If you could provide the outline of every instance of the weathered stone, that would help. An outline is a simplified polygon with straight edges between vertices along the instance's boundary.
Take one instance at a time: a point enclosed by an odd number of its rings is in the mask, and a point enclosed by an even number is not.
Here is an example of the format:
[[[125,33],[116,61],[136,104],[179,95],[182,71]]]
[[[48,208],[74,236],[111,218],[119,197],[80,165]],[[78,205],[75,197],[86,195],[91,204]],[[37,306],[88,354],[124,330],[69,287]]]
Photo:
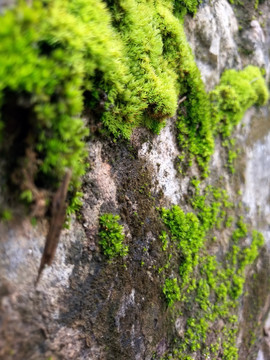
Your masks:
[[[156,216],[155,207],[180,204],[187,208],[185,198],[189,196],[188,189],[190,177],[180,177],[175,166],[175,160],[179,154],[176,137],[175,119],[170,119],[159,135],[154,135],[144,129],[135,129],[130,143],[120,142],[116,144],[102,137],[89,142],[89,168],[83,182],[83,205],[80,219],[73,218],[69,229],[62,232],[60,243],[52,267],[46,268],[36,289],[34,285],[48,227],[46,221],[39,221],[35,228],[26,220],[0,224],[0,358],[5,360],[76,359],[106,360],[151,359],[154,353],[160,357],[167,351],[176,334],[183,336],[186,322],[180,316],[174,324],[170,323],[163,295],[161,278],[153,275],[153,267],[158,271],[162,257],[159,236],[163,228],[160,218]],[[270,21],[262,28],[261,21],[249,19],[246,27],[240,33],[238,23],[231,6],[226,0],[203,3],[195,17],[186,19],[186,32],[207,89],[211,89],[217,84],[222,73],[227,68],[240,68],[248,62],[264,67],[269,75]],[[246,213],[252,225],[264,233],[269,250],[270,248],[270,204],[270,142],[269,109],[252,109],[248,111],[237,131],[237,142],[242,151],[238,163],[237,176],[233,178],[224,170],[224,154],[219,142],[211,161],[212,179],[224,176],[227,191],[232,195],[237,189],[242,191],[242,199],[247,208]],[[239,335],[240,360],[247,359],[247,349],[243,346],[248,315],[258,293],[263,302],[262,307],[254,310],[254,316],[259,323],[258,331],[261,347],[255,346],[252,351],[253,360],[269,360],[269,297],[267,292],[269,283],[269,252],[267,248],[253,270],[259,280],[255,283],[250,279],[248,283],[248,295],[239,311],[243,328]],[[110,262],[100,253],[98,233],[100,214],[106,212],[120,213],[130,253],[124,261]],[[227,245],[225,235],[221,233],[218,245],[211,250],[216,253],[222,252]],[[265,3],[262,21],[269,13],[269,3]],[[197,175],[199,170],[195,167],[190,170],[190,176]],[[246,50],[245,54],[239,51],[239,44]],[[0,0],[0,10],[7,2]]]

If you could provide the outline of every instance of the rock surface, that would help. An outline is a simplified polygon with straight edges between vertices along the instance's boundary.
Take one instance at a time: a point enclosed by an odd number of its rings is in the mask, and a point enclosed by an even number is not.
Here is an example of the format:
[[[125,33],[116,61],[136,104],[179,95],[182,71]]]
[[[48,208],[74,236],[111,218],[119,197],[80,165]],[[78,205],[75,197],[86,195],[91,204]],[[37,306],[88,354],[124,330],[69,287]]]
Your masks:
[[[8,224],[0,223],[0,359],[6,360],[71,359],[116,360],[139,359],[151,360],[154,353],[160,358],[167,349],[174,330],[181,336],[184,326],[180,318],[171,326],[161,288],[161,280],[150,271],[154,266],[159,267],[162,255],[160,250],[159,235],[164,227],[154,208],[180,203],[185,208],[185,198],[188,194],[187,184],[190,178],[178,176],[175,163],[178,154],[174,119],[170,119],[159,135],[154,135],[144,129],[136,129],[129,143],[117,143],[101,137],[89,142],[89,170],[83,181],[83,205],[80,219],[73,218],[69,229],[62,232],[60,243],[53,265],[45,270],[38,286],[34,286],[48,225],[45,219],[33,227],[27,219],[18,219]],[[237,142],[240,152],[236,174],[233,178],[225,171],[222,150],[218,145],[212,159],[211,168],[213,176],[224,175],[229,193],[241,190],[243,203],[247,206],[246,213],[253,225],[264,233],[267,247],[250,276],[248,287],[249,294],[241,307],[242,330],[239,334],[239,359],[268,360],[270,355],[270,291],[268,278],[270,273],[270,204],[270,109],[266,108],[249,110],[236,132]],[[262,4],[262,13],[256,20],[252,19],[251,10],[245,16],[245,28],[239,31],[239,19],[243,10],[237,8],[234,12],[227,0],[218,0],[202,4],[195,18],[186,18],[186,32],[208,91],[213,88],[226,68],[240,68],[248,63],[264,67],[269,76],[270,21],[267,17],[270,11],[269,1]],[[98,241],[98,216],[105,212],[120,213],[130,251],[128,257],[120,261],[108,262],[101,253]],[[248,346],[245,342],[249,311],[254,307],[254,319],[259,322],[255,346]],[[256,311],[254,299],[258,293],[262,302]],[[256,273],[258,280],[255,284],[251,278]],[[196,174],[195,167],[190,173]]]
[[[225,0],[217,0],[219,1],[206,2],[199,10],[194,19],[187,18],[186,23],[186,32],[189,42],[197,60],[197,64],[199,68],[207,90],[212,89],[219,82],[220,76],[225,69],[229,68],[233,68],[237,69],[241,68],[241,59],[238,52],[236,40],[236,36],[238,32],[238,23],[231,5]]]

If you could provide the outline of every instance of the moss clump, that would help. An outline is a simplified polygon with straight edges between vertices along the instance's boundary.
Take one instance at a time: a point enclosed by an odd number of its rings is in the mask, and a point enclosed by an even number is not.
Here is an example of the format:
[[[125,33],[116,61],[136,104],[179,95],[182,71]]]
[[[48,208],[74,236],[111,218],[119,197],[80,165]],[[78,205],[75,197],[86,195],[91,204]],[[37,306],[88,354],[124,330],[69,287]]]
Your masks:
[[[9,221],[13,218],[12,213],[11,211],[7,209],[3,209],[0,214],[0,219],[3,221]]]
[[[179,144],[183,151],[180,161],[184,163],[195,158],[204,175],[207,175],[208,169],[208,163],[214,149],[214,138],[220,133],[224,140],[230,136],[234,128],[239,122],[248,108],[254,105],[264,105],[268,102],[269,94],[265,81],[259,68],[252,66],[248,66],[243,71],[229,70],[225,71],[221,78],[220,84],[212,91],[208,94],[206,94],[197,68],[191,54],[187,68],[188,75],[184,77],[183,83],[187,83],[187,90],[188,98],[185,110],[185,114],[180,114],[178,121],[178,125],[179,135],[178,136]],[[228,166],[234,173],[233,163],[236,153],[229,150]]]
[[[188,283],[189,285],[190,277],[191,273],[197,265],[199,260],[198,255],[199,250],[203,244],[205,233],[201,227],[198,219],[195,214],[191,213],[185,214],[181,208],[177,206],[173,206],[170,210],[162,209],[162,218],[164,222],[169,228],[172,235],[173,240],[177,241],[178,247],[181,253],[181,261],[179,269],[181,278],[181,289],[185,288]]]
[[[128,85],[131,91],[130,96],[136,96],[140,106],[137,110],[137,120],[142,121],[142,114],[149,126],[155,128],[155,122],[159,123],[164,118],[174,115],[177,104],[176,74],[169,67],[163,53],[163,43],[159,25],[157,21],[157,10],[154,2],[144,1],[127,0],[121,1],[111,9],[114,21],[114,25],[119,33],[121,39],[125,45],[125,52],[131,75],[131,83]],[[150,122],[151,117],[156,121]]]
[[[248,66],[243,71],[229,70],[225,71],[221,78],[219,85],[209,94],[211,103],[213,128],[225,138],[231,135],[233,129],[239,122],[248,108],[254,105],[264,105],[268,102],[269,95],[265,81],[259,68],[252,66]]]
[[[218,87],[208,97],[183,29],[183,19],[186,12],[194,13],[198,4],[196,0],[181,1],[107,0],[107,5],[100,0],[45,1],[35,0],[30,7],[22,0],[13,10],[7,10],[1,17],[2,26],[0,32],[1,47],[0,54],[0,138],[6,139],[0,143],[6,157],[11,159],[8,172],[9,180],[20,179],[15,182],[23,193],[31,191],[32,202],[38,201],[37,189],[49,191],[55,190],[67,167],[72,169],[71,193],[76,194],[80,177],[84,171],[85,152],[83,139],[88,133],[87,127],[81,117],[84,110],[90,109],[116,137],[120,136],[129,137],[135,127],[143,124],[157,133],[164,124],[164,119],[175,114],[179,94],[186,99],[179,114],[178,127],[178,140],[183,153],[181,160],[185,162],[195,159],[206,176],[207,165],[214,148],[214,137],[219,131],[226,137],[251,104],[264,104],[269,96],[259,69],[250,66],[241,72],[229,71],[224,74]]]
[[[243,222],[243,217],[239,217],[241,218],[237,221],[236,227],[237,226],[232,235],[232,240],[237,243],[239,242],[239,240],[246,237],[248,233],[247,225]]]
[[[110,258],[110,259],[118,255],[123,256],[127,255],[128,251],[128,246],[123,244],[125,237],[123,231],[123,227],[117,222],[121,219],[119,216],[107,213],[99,217],[100,229],[99,234],[100,240],[100,244],[102,248],[104,254]]]
[[[30,8],[23,1],[14,9],[6,12],[1,18],[0,39],[1,43],[0,58],[0,104],[3,142],[1,146],[6,156],[11,158],[8,167],[11,173],[9,177],[14,179],[14,172],[20,179],[15,183],[20,186],[23,196],[29,202],[34,201],[36,186],[54,190],[64,174],[66,168],[72,169],[72,188],[78,186],[80,176],[84,173],[84,167],[83,160],[85,156],[83,137],[88,133],[82,121],[79,117],[83,107],[81,88],[84,74],[81,66],[83,55],[80,50],[81,43],[75,39],[77,31],[76,18],[67,13],[62,17],[63,12],[61,1],[56,1],[53,6],[42,7],[41,2],[35,1]]]
[[[173,11],[181,12],[181,19],[186,11],[195,12],[197,1],[176,2],[163,0],[153,1],[107,1],[108,8],[101,0],[44,1],[34,0],[31,7],[23,0],[13,9],[5,11],[1,16],[2,25],[0,32],[1,47],[0,54],[0,131],[1,145],[6,157],[11,159],[8,169],[9,181],[19,178],[15,183],[25,195],[31,193],[27,198],[35,202],[40,196],[37,190],[54,191],[67,168],[72,169],[71,193],[76,194],[80,177],[84,171],[85,152],[83,138],[89,133],[81,116],[85,108],[91,109],[114,135],[128,137],[134,127],[144,124],[157,132],[163,125],[163,119],[175,114],[180,86],[179,76],[185,74],[185,52],[191,54],[185,39],[183,28]]]
[[[173,305],[175,302],[180,300],[180,291],[179,287],[177,283],[177,278],[172,278],[174,279],[166,279],[165,282],[163,289],[163,292],[165,296],[169,307]]]

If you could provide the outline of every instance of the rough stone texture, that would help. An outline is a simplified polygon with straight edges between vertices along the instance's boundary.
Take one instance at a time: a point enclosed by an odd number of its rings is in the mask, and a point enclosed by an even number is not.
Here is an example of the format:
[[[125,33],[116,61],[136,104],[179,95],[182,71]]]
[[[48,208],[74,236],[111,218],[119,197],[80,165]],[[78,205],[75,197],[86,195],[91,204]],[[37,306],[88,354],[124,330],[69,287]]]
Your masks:
[[[265,360],[269,359],[270,349],[267,328],[268,321],[264,326],[264,321],[270,317],[270,288],[269,284],[270,262],[270,231],[269,227],[270,219],[270,209],[269,204],[270,194],[269,190],[270,186],[270,169],[269,165],[270,157],[270,128],[269,121],[270,119],[269,108],[263,108],[261,109],[252,109],[247,112],[243,120],[241,127],[238,132],[238,139],[241,144],[246,144],[241,153],[242,158],[238,165],[238,172],[243,179],[240,182],[240,187],[242,194],[243,203],[246,207],[246,215],[254,226],[263,233],[266,244],[266,248],[256,266],[251,272],[249,280],[249,294],[246,298],[243,305],[243,323],[242,332],[240,332],[239,341],[242,345],[240,354],[244,357],[244,351],[246,344],[246,335],[245,328],[250,320],[253,322],[257,321],[258,326],[256,336],[261,338],[261,342],[260,349],[250,346],[249,350],[251,359],[256,358],[256,352],[259,359]],[[255,282],[252,277],[256,278]]]
[[[13,7],[15,5],[16,1],[17,0],[0,0],[0,13],[4,11],[4,9]]]
[[[97,142],[89,145],[89,165],[91,170],[86,175],[84,181],[83,210],[85,222],[84,220],[83,226],[95,235],[97,234],[98,226],[98,218],[101,208],[105,204],[113,210],[118,206],[116,198],[116,186],[115,181],[111,174],[111,165],[102,160],[102,148],[103,146],[101,142]]]
[[[168,199],[170,203],[178,203],[181,197],[181,184],[179,181],[179,176],[175,164],[176,157],[180,155],[180,153],[177,146],[174,126],[176,119],[170,119],[160,135],[153,139],[153,142],[144,142],[138,152],[138,156],[142,159],[146,159],[149,165],[153,166],[152,174],[157,188],[163,191],[164,196]]]
[[[172,118],[157,137],[144,129],[137,129],[129,142],[117,143],[101,137],[89,142],[89,169],[83,183],[83,206],[80,220],[72,219],[70,229],[62,232],[61,239],[53,265],[45,270],[38,286],[34,287],[47,229],[47,221],[41,221],[34,228],[28,220],[17,219],[9,224],[0,224],[0,359],[7,360],[79,359],[104,360],[151,359],[154,352],[159,358],[167,349],[175,333],[181,336],[185,324],[178,318],[173,327],[170,323],[161,289],[162,279],[152,268],[164,265],[160,248],[159,235],[163,227],[154,207],[179,203],[185,208],[185,198],[188,194],[188,177],[180,178],[175,168],[175,160],[178,155],[174,123]],[[265,67],[269,75],[270,20],[266,18],[270,10],[269,1],[262,4],[262,13],[255,21],[251,15],[253,11],[248,4],[245,15],[240,7],[235,10],[236,18],[229,3],[223,0],[203,4],[195,17],[186,20],[186,31],[208,91],[217,83],[223,70],[231,67],[238,68],[249,63]],[[269,108],[249,110],[237,130],[237,141],[241,152],[237,165],[237,175],[231,177],[224,168],[223,151],[218,141],[211,165],[212,177],[224,176],[228,192],[232,195],[238,190],[242,191],[247,215],[253,225],[263,231],[270,250],[269,217],[270,141]],[[255,267],[249,275],[248,286],[249,294],[241,307],[242,330],[239,335],[240,360],[249,359],[268,360],[270,355],[269,332],[270,289],[268,280],[270,271],[269,250],[265,249]],[[109,263],[101,253],[98,243],[98,216],[106,211],[121,215],[129,250],[127,258]],[[249,321],[258,321],[257,343],[253,347],[246,343]],[[243,30],[239,31],[239,18],[243,19]],[[190,175],[196,174],[196,167],[190,169]],[[248,321],[251,311],[254,317]],[[257,281],[252,281],[255,273]]]
[[[254,3],[245,0],[244,6],[240,6],[235,9],[235,13],[238,19],[239,27],[239,33],[237,38],[238,50],[241,56],[243,67],[251,63],[260,67],[265,68],[268,81],[269,81],[270,72],[269,51],[268,51],[270,43],[270,30],[269,7],[269,1],[265,1],[260,4],[259,11],[254,11]]]
[[[257,110],[250,119],[250,123],[246,123],[246,126],[250,128],[248,142],[245,153],[246,158],[245,181],[242,185],[243,199],[244,204],[248,207],[248,214],[251,219],[255,220],[263,232],[268,247],[270,250],[270,230],[268,225],[270,222],[270,205],[269,201],[270,197],[270,137],[269,128],[270,118],[268,109],[262,109],[259,113]],[[262,132],[254,138],[254,130],[258,130],[258,121],[261,122]],[[267,127],[265,130],[265,124]]]
[[[80,225],[75,223],[71,226],[71,231],[63,231],[62,240],[57,251],[56,259],[52,267],[46,269],[43,274],[42,279],[36,288],[34,287],[42,248],[47,230],[46,222],[40,223],[34,228],[26,219],[24,221],[7,225],[1,224],[0,235],[1,263],[0,286],[0,321],[1,325],[0,348],[0,359],[46,359],[52,352],[59,352],[64,359],[75,359],[81,352],[81,343],[78,331],[62,326],[59,321],[59,314],[63,306],[62,299],[69,286],[69,278],[72,272],[74,265],[66,262],[68,255],[68,249],[76,243],[81,243],[83,234]],[[77,346],[68,346],[69,342]]]
[[[232,8],[226,0],[218,0],[204,3],[199,10],[194,19],[186,17],[186,33],[192,49],[194,53],[207,90],[212,89],[219,81],[221,73],[227,68],[232,68],[239,69],[241,66],[241,59],[238,52],[235,38],[238,31],[238,23]]]
[[[0,224],[0,310],[0,359],[47,359],[51,356],[55,359],[151,359],[154,352],[161,356],[168,347],[167,339],[170,332],[166,312],[166,306],[161,291],[161,279],[148,270],[154,266],[162,265],[161,253],[158,237],[162,228],[161,220],[156,215],[155,206],[164,204],[162,194],[150,191],[151,177],[144,162],[136,156],[137,151],[126,144],[115,144],[107,140],[89,143],[89,157],[90,169],[84,180],[84,203],[80,222],[73,219],[70,229],[63,231],[56,258],[52,267],[46,268],[36,289],[34,285],[47,229],[47,222],[41,222],[34,229],[26,219],[20,223]],[[130,254],[127,259],[110,263],[100,252],[98,244],[98,215],[105,212],[119,213],[124,221],[126,238],[129,243]]]

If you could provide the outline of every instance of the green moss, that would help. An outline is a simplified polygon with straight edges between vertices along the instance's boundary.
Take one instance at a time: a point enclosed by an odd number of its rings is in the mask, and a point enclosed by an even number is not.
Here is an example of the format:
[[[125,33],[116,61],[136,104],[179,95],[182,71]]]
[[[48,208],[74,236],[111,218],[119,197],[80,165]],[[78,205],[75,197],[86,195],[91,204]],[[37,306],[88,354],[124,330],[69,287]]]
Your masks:
[[[173,359],[187,359],[194,356],[208,353],[214,359],[218,350],[223,359],[234,360],[238,359],[238,351],[236,345],[236,339],[238,328],[237,309],[239,305],[239,300],[243,294],[246,275],[246,267],[254,262],[259,254],[259,250],[263,243],[263,236],[256,231],[252,231],[252,240],[250,246],[246,246],[242,240],[250,236],[249,230],[241,215],[236,222],[229,214],[232,210],[232,205],[229,200],[227,193],[222,189],[208,186],[202,192],[199,180],[193,179],[191,183],[194,187],[193,196],[190,201],[195,212],[185,214],[179,207],[174,206],[170,209],[162,209],[162,217],[169,230],[170,237],[177,243],[179,254],[170,265],[171,267],[178,258],[180,271],[178,277],[173,280],[179,289],[179,296],[170,298],[170,305],[174,304],[176,308],[181,309],[181,313],[192,314],[187,321],[186,328],[184,335],[178,339],[173,347]],[[228,252],[222,257],[208,254],[207,247],[212,236],[213,230],[220,227],[225,230],[228,221],[236,228],[231,234]],[[215,338],[217,342],[210,345],[207,338]],[[217,329],[221,317],[224,324],[220,329]],[[174,284],[170,284],[172,289]],[[222,220],[218,221],[221,216]]]
[[[2,26],[0,32],[1,47],[0,56],[0,138],[13,139],[14,145],[2,143],[6,156],[13,159],[9,168],[22,170],[25,164],[31,174],[31,184],[21,175],[22,180],[19,185],[23,199],[35,187],[55,191],[67,167],[72,170],[71,193],[76,194],[80,178],[84,171],[85,147],[83,139],[89,132],[80,116],[85,108],[91,108],[94,113],[98,113],[97,108],[104,107],[100,116],[104,125],[116,136],[128,137],[134,127],[144,124],[156,132],[165,124],[162,120],[175,114],[180,86],[179,76],[183,77],[192,55],[185,38],[183,27],[174,14],[174,10],[183,17],[185,11],[196,12],[197,1],[183,1],[182,3],[162,0],[156,1],[139,1],[133,0],[107,1],[108,9],[101,0],[43,1],[35,0],[31,6],[22,0],[13,10],[7,10],[1,17]],[[19,130],[13,134],[14,125]],[[196,92],[190,83],[190,91]],[[192,71],[198,73],[196,65]]]
[[[185,214],[179,206],[174,206],[169,210],[162,208],[162,218],[164,222],[170,230],[172,236],[172,240],[176,241],[180,252],[181,252],[181,262],[179,268],[179,272],[181,279],[181,290],[187,287],[191,287],[193,285],[190,282],[190,276],[193,270],[198,264],[198,253],[204,241],[205,233],[203,229],[200,225],[199,220],[194,213],[189,213]]]
[[[204,86],[183,29],[183,19],[186,12],[195,13],[198,5],[197,0],[175,1],[159,0],[155,1],[119,0],[106,0],[107,5],[100,0],[45,1],[35,0],[30,7],[23,0],[14,8],[1,15],[0,86],[0,138],[13,139],[2,143],[5,156],[12,159],[9,168],[21,171],[20,191],[25,195],[31,191],[35,203],[35,192],[32,188],[55,190],[68,167],[73,171],[69,198],[71,202],[77,192],[81,176],[85,170],[84,160],[86,156],[84,138],[88,133],[87,126],[81,117],[84,110],[89,109],[98,117],[114,136],[129,137],[135,127],[144,125],[157,133],[164,125],[164,119],[175,114],[178,106],[177,101],[179,95],[186,98],[180,109],[177,127],[179,144],[182,150],[181,164],[191,164],[194,158],[206,176],[210,157],[214,148],[214,137],[218,132],[227,137],[251,104],[264,104],[268,98],[268,93],[259,69],[251,66],[240,72],[229,70],[223,74],[220,85],[208,95],[205,91]],[[234,154],[229,153],[229,165],[232,169]],[[23,175],[22,168],[27,168],[30,179]],[[14,134],[14,127],[18,129]]]
[[[168,247],[168,236],[166,232],[167,231],[162,231],[161,236],[160,234],[160,239],[162,242],[162,250],[165,251],[166,251],[166,250]]]
[[[242,252],[242,257],[239,264],[240,270],[244,270],[247,265],[250,265],[255,261],[259,254],[259,249],[263,246],[264,242],[264,239],[262,234],[255,230],[252,233],[252,241],[250,246],[244,249],[243,254]]]
[[[252,66],[247,66],[243,71],[229,70],[225,71],[221,78],[219,85],[209,94],[211,103],[212,111],[213,127],[225,138],[231,135],[233,129],[239,122],[248,108],[254,105],[264,105],[268,102],[269,94],[264,79],[259,68]]]
[[[72,215],[70,214],[78,213],[82,205],[82,199],[83,193],[79,191],[77,191],[73,194],[75,195],[69,200],[69,204],[67,208],[67,215]]]
[[[247,226],[243,221],[243,217],[240,217],[240,218],[237,223],[237,227],[234,231],[232,235],[232,237],[233,241],[237,243],[240,239],[245,238],[248,232]]]
[[[268,102],[269,95],[265,81],[259,68],[252,66],[248,66],[243,71],[229,70],[225,71],[221,78],[219,85],[207,95],[206,93],[197,68],[191,53],[183,81],[184,87],[186,84],[188,94],[184,113],[179,115],[178,126],[179,133],[178,138],[180,147],[183,151],[182,160],[184,164],[189,159],[196,160],[205,177],[208,172],[208,163],[214,149],[214,137],[221,134],[224,139],[228,138],[231,134],[234,128],[239,122],[248,108],[254,105],[264,105]],[[228,142],[228,166],[231,172],[234,173],[233,161],[236,157],[235,151],[231,150]]]
[[[23,191],[20,196],[21,197],[19,198],[27,203],[31,203],[33,200],[33,196],[32,192],[28,189],[28,190]]]
[[[117,28],[124,44],[126,44],[126,53],[134,83],[133,86],[139,90],[137,94],[142,105],[142,109],[148,116],[151,115],[158,120],[171,116],[175,113],[177,101],[177,93],[175,85],[176,76],[168,66],[167,62],[163,55],[163,43],[159,27],[156,20],[157,12],[155,8],[154,2],[127,0],[129,1],[120,1],[120,9],[117,9],[117,14],[122,13],[121,20],[117,22]]]
[[[169,307],[173,305],[175,302],[180,300],[180,291],[179,287],[177,283],[177,279],[175,278],[171,279],[166,279],[165,282],[163,289],[163,292],[165,296]]]
[[[99,234],[100,240],[99,244],[101,245],[104,254],[111,259],[116,256],[126,256],[128,252],[128,246],[124,245],[124,241],[125,237],[123,232],[124,230],[123,226],[118,223],[120,217],[116,215],[111,214],[107,213],[109,214],[104,214],[99,218],[100,228]]]
[[[13,216],[12,212],[10,210],[6,209],[5,209],[1,211],[0,214],[0,219],[3,221],[8,221],[12,220]]]
[[[78,117],[82,110],[82,91],[81,87],[84,75],[82,66],[78,66],[83,60],[83,55],[79,50],[82,43],[75,41],[77,34],[76,18],[66,13],[63,19],[60,15],[63,11],[61,1],[56,1],[53,6],[42,7],[40,2],[35,1],[30,8],[23,1],[13,10],[7,11],[1,18],[2,27],[0,33],[1,48],[0,53],[0,103],[2,127],[2,137],[6,138],[2,145],[6,156],[12,156],[11,162],[13,169],[26,167],[31,170],[20,179],[22,193],[21,197],[29,202],[33,200],[31,190],[26,183],[30,180],[33,184],[40,181],[47,187],[55,189],[64,174],[66,168],[72,168],[72,187],[78,186],[79,180],[84,171],[83,161],[85,154],[83,138],[87,133],[82,120]],[[10,145],[8,141],[11,137],[14,142]]]

